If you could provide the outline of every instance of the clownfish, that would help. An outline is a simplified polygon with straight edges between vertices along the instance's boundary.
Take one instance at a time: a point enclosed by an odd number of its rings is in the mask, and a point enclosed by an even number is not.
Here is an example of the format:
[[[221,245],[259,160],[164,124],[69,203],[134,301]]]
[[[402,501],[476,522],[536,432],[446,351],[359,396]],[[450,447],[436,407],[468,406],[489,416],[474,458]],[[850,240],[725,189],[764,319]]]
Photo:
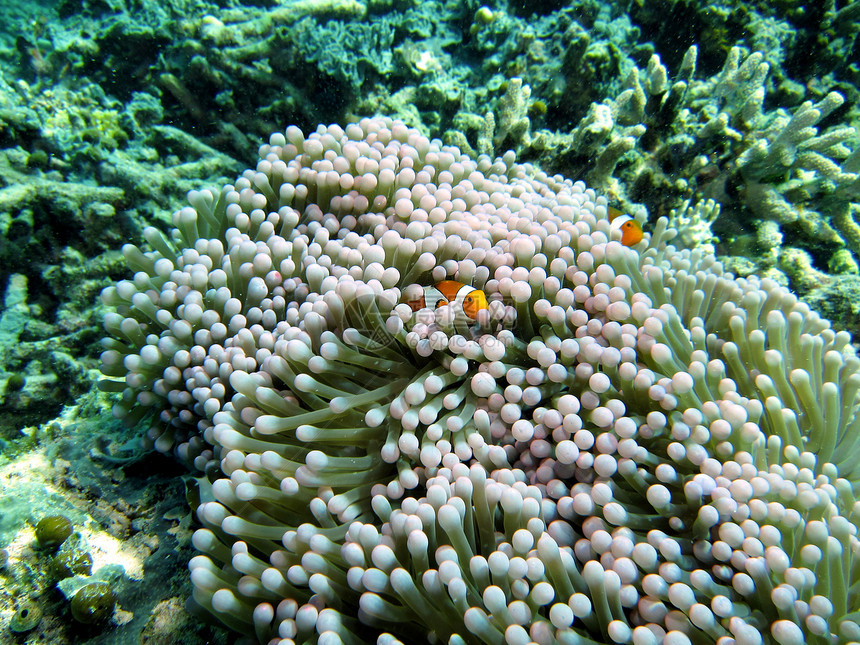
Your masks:
[[[479,311],[488,309],[488,304],[485,293],[468,285],[452,280],[443,280],[432,286],[423,286],[423,294],[418,298],[406,302],[414,312],[424,308],[435,309],[453,302],[459,304],[466,316],[475,321]]]
[[[610,221],[612,230],[616,229],[621,231],[621,243],[625,246],[632,246],[640,242],[644,237],[644,232],[640,223],[632,217],[624,214],[619,210],[608,205],[607,209],[609,222]]]

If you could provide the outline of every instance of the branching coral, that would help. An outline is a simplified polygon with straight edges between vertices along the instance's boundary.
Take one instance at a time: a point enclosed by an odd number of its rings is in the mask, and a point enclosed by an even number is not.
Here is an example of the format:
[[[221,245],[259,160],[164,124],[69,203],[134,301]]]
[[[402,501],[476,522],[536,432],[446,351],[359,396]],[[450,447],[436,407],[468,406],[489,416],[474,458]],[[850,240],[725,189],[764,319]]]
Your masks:
[[[795,108],[766,109],[770,67],[761,53],[731,48],[720,73],[705,79],[696,78],[697,47],[690,47],[682,59],[673,81],[657,55],[652,56],[644,70],[634,68],[624,81],[626,87],[613,98],[594,104],[568,136],[538,132],[527,138],[535,143],[530,153],[539,155],[543,167],[585,178],[594,188],[604,191],[626,209],[637,203],[646,204],[653,216],[667,214],[687,199],[714,199],[727,217],[717,224],[729,244],[734,230],[777,226],[787,245],[808,249],[820,264],[845,247],[856,254],[860,251],[853,243],[849,213],[860,200],[860,141],[855,127],[833,124],[846,109],[844,96],[836,91],[821,94],[817,100],[799,101]],[[850,271],[855,262],[838,264]],[[773,265],[772,257],[759,270]]]
[[[194,544],[202,553],[190,562],[195,601],[226,625],[266,643],[404,642],[493,643],[814,643],[859,641],[860,525],[860,420],[856,416],[860,366],[848,339],[771,280],[734,279],[707,253],[674,249],[665,218],[634,248],[624,247],[608,219],[606,200],[582,185],[514,163],[514,156],[470,158],[393,120],[365,119],[346,127],[322,126],[307,137],[293,126],[261,148],[259,163],[221,191],[191,192],[169,240],[147,229],[150,250],[123,248],[135,277],[107,290],[105,389],[122,393],[115,412],[130,422],[151,418],[149,441],[208,472],[213,500],[200,506]],[[415,312],[400,300],[409,286],[449,278],[483,288],[492,303],[468,325],[451,305]]]

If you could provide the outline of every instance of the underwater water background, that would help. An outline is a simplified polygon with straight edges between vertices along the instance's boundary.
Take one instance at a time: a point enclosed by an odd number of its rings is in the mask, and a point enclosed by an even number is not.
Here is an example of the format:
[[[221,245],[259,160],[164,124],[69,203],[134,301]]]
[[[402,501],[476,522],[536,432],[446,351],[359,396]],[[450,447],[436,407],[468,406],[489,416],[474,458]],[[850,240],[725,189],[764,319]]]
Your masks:
[[[834,331],[860,332],[860,2],[716,0],[454,2],[441,0],[62,0],[0,3],[0,643],[527,642],[808,643],[860,641],[860,422],[855,423],[858,387],[855,342],[842,334],[830,338],[819,315]],[[800,431],[789,420],[771,430],[798,454],[744,436],[731,412],[731,432],[720,445],[713,424],[703,449],[710,456],[671,471],[669,457],[636,455],[651,494],[635,488],[636,474],[567,455],[577,428],[563,436],[553,432],[546,411],[579,418],[563,393],[575,393],[584,402],[581,422],[594,435],[613,435],[603,458],[630,437],[599,420],[628,418],[640,429],[643,444],[678,424],[706,427],[682,413],[685,377],[672,378],[696,360],[672,354],[662,362],[650,345],[676,346],[652,330],[666,325],[657,315],[636,319],[637,282],[663,260],[671,270],[694,274],[699,258],[715,254],[727,274],[768,286],[780,304],[751,305],[697,283],[692,289],[749,309],[763,310],[760,329],[698,325],[692,312],[672,332],[729,368],[698,390],[767,420],[772,405],[795,411]],[[307,202],[278,194],[300,223],[307,253],[291,264],[295,285],[283,263],[228,283],[236,299],[244,299],[236,312],[214,292],[190,306],[247,317],[247,336],[229,327],[253,363],[230,363],[246,380],[211,368],[205,387],[181,372],[205,343],[198,336],[180,348],[153,339],[173,335],[186,341],[158,314],[132,298],[142,294],[176,319],[187,315],[153,294],[174,277],[158,260],[173,254],[171,267],[222,254],[195,245],[199,239],[222,239],[230,247],[230,226],[256,243],[267,238],[251,210],[278,211],[285,232],[287,217],[260,186],[253,169],[271,179],[274,156],[293,157],[302,168],[344,152],[343,141],[398,141],[416,151],[411,179],[392,180],[387,194],[381,168],[385,165],[363,147],[333,186],[301,174],[277,180],[285,184],[312,184]],[[443,597],[439,613],[426,618],[374,573],[357,582],[346,573],[353,568],[391,573],[395,565],[340,545],[367,545],[345,528],[356,518],[380,529],[409,495],[418,498],[447,475],[451,498],[458,472],[447,460],[498,472],[493,486],[536,494],[542,519],[492,509],[489,528],[466,512],[469,502],[448,503],[467,517],[468,547],[489,558],[490,541],[507,544],[501,552],[536,568],[482,596],[481,576],[454,576],[468,591],[426,590],[428,607]],[[380,289],[373,304],[342,315],[358,332],[402,338],[402,345],[352,344],[327,309],[320,315],[345,349],[324,356],[331,380],[307,386],[322,363],[321,334],[306,343],[319,359],[294,383],[299,359],[277,377],[259,377],[256,365],[279,350],[260,339],[269,318],[249,310],[277,310],[277,321],[312,327],[271,302],[308,302],[336,290],[307,266],[325,266],[326,278],[340,262],[363,267],[355,279],[404,290],[450,278],[485,290],[496,304],[504,302],[516,323],[492,336],[523,344],[518,356],[421,354],[430,335]],[[468,211],[476,202],[494,210],[593,192],[580,201],[587,226],[567,246],[583,252],[614,239],[620,245],[616,211],[642,227],[646,240],[622,243],[648,259],[624,283],[572,258],[555,286],[529,287],[528,294],[501,282],[534,283],[534,274],[493,274],[504,263],[553,273],[539,246],[516,242],[495,265],[483,254],[465,253],[459,245],[470,233],[462,228],[438,244],[438,258],[426,267],[414,241],[437,217],[422,201],[420,167],[438,162],[437,184],[469,182],[462,194],[448,192],[450,211]],[[579,338],[575,316],[553,327],[547,312],[561,287],[611,286],[629,290],[612,302],[631,301],[602,318],[640,326],[634,346],[649,356],[628,361],[656,377],[637,393],[610,365],[576,372],[584,357],[554,360],[566,336]],[[793,482],[761,494],[768,503],[784,503],[799,519],[785,524],[758,516],[742,485],[727,489],[775,539],[736,508],[702,531],[701,509],[729,471],[708,471],[748,450],[762,470]],[[414,407],[425,395],[452,394],[435,406],[461,415],[446,430],[447,453],[420,452],[433,422],[402,431],[392,402],[420,375],[423,380],[438,362]],[[591,583],[560,583],[538,546],[544,534],[579,559],[610,568],[623,557],[635,573],[618,581],[627,591],[602,599]],[[252,498],[232,510],[252,525],[292,526],[284,514],[297,519],[291,537],[277,538],[234,521],[235,531],[212,530],[214,515],[197,512],[231,481]],[[221,443],[214,428],[234,412],[234,432],[258,441],[262,435],[290,436],[271,450],[291,462],[260,474],[235,462],[264,448],[244,442],[240,450]],[[354,229],[379,239],[381,229],[399,232],[402,257],[392,248],[316,261]],[[303,439],[288,419],[321,411],[314,406],[345,407],[317,424],[322,428],[356,429],[357,440]],[[629,536],[606,500],[590,502],[568,517],[559,499],[597,499],[611,489],[630,517]],[[808,311],[804,333],[825,340],[791,358],[794,336],[781,345],[786,329]],[[415,539],[379,543],[423,581],[420,565],[408,562]],[[558,388],[530,382],[526,370],[564,364]],[[297,607],[337,607],[349,620],[296,618]],[[534,233],[533,222],[507,220],[491,242]],[[474,318],[448,325],[475,346],[486,324]],[[645,563],[633,543],[676,565],[676,574]],[[215,206],[224,184],[238,187],[221,198],[246,211],[248,233],[235,212]],[[213,561],[250,543],[250,554],[231,563],[201,564],[201,552]],[[528,176],[530,187],[494,192],[478,183],[489,178],[511,186]],[[765,558],[765,549],[783,546],[791,568]],[[304,544],[295,526],[316,522],[320,532]],[[455,451],[461,429],[487,436]],[[680,407],[660,406],[650,386],[662,388]],[[721,354],[724,341],[740,346],[738,364]],[[488,627],[465,607],[482,598]],[[686,587],[670,596],[649,574]],[[807,369],[817,390],[803,388],[793,371]],[[523,439],[521,417],[544,429]],[[302,508],[271,495],[288,495],[294,483]],[[606,535],[624,555],[593,546]],[[703,494],[688,492],[706,476],[714,485]],[[357,490],[338,512],[329,500]],[[782,306],[786,320],[775,324],[766,313]],[[667,611],[649,614],[644,604],[662,602]],[[572,309],[586,310],[586,299],[571,295]],[[203,568],[192,586],[189,561]],[[406,125],[359,120],[387,116]],[[442,547],[443,523],[430,521]],[[381,213],[379,220],[364,221],[359,211]],[[589,546],[596,525],[589,518],[607,522]],[[297,588],[297,606],[280,602]],[[592,447],[580,434],[577,456]],[[689,571],[709,571],[707,585]],[[663,630],[634,631],[650,621]],[[683,292],[683,277],[665,284]],[[254,286],[269,290],[252,303]],[[712,425],[715,407],[701,406]]]

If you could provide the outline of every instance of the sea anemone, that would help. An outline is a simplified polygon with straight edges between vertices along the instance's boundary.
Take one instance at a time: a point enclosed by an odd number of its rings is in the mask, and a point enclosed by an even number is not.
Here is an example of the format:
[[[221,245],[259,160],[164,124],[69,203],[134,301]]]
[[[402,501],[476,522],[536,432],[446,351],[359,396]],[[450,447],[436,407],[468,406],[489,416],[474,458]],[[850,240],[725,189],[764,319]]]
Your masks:
[[[293,126],[261,147],[259,163],[221,191],[191,191],[188,206],[176,212],[170,240],[151,227],[144,232],[151,250],[122,249],[135,276],[106,290],[105,389],[121,393],[114,412],[131,423],[148,419],[147,442],[208,474],[212,500],[199,506],[191,571],[195,602],[235,631],[255,634],[260,643],[590,643],[805,643],[860,640],[856,609],[860,604],[860,505],[854,495],[860,476],[859,365],[848,338],[771,280],[735,279],[707,252],[674,249],[665,219],[642,242],[628,248],[609,221],[606,199],[579,183],[515,163],[513,154],[473,159],[394,120],[377,118],[319,128],[307,137]],[[475,321],[464,321],[451,306],[411,311],[403,292],[445,278],[483,289],[491,302]]]

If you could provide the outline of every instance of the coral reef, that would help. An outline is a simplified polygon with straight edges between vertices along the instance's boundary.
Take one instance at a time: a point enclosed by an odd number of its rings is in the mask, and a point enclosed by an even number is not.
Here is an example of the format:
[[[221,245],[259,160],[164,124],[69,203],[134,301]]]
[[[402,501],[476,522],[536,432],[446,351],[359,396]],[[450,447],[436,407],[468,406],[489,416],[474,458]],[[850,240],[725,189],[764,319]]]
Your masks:
[[[143,222],[154,223],[158,212],[175,204],[202,174],[215,179],[235,170],[236,162],[175,128],[157,123],[162,117],[161,106],[148,95],[136,95],[125,107],[107,97],[97,85],[81,82],[75,88],[31,86],[21,80],[7,85],[0,76],[0,171],[0,279],[3,285],[4,306],[0,315],[0,399],[5,410],[0,421],[0,439],[9,440],[56,417],[63,407],[92,386],[86,370],[92,368],[99,314],[92,306],[99,291],[121,271],[117,249],[126,238],[138,236]]]
[[[135,435],[98,416],[94,400],[81,406],[78,417],[59,421],[67,427],[54,429],[54,439],[40,438],[49,448],[37,448],[11,462],[0,456],[0,544],[4,545],[0,567],[0,637],[1,644],[89,642],[94,645],[138,641],[144,633],[149,642],[176,643],[227,643],[227,639],[192,617],[175,599],[191,594],[185,564],[191,556],[190,509],[183,501],[182,471],[158,456],[136,450],[136,459],[106,450],[110,442],[137,444]],[[109,582],[117,597],[117,606],[107,622],[82,625],[72,615],[71,601],[83,586]],[[56,550],[39,545],[35,528],[41,520],[61,512],[71,521],[74,531]],[[172,618],[169,625],[156,625],[168,615]],[[6,629],[7,624],[22,631],[13,633]]]
[[[716,199],[722,206],[722,219],[716,225],[722,253],[733,253],[734,230],[777,218],[787,220],[786,245],[810,252],[819,268],[828,271],[827,260],[848,242],[845,204],[856,200],[855,170],[843,153],[856,149],[856,133],[840,123],[856,102],[856,37],[851,8],[832,1],[804,13],[790,3],[748,5],[727,0],[704,7],[684,1],[648,3],[628,9],[591,1],[516,10],[445,2],[361,4],[352,0],[248,7],[188,7],[186,3],[142,4],[121,11],[66,4],[66,23],[49,31],[35,18],[21,51],[38,50],[46,68],[87,74],[123,99],[144,88],[159,96],[171,119],[213,147],[247,159],[257,140],[285,121],[305,127],[381,110],[467,151],[501,154],[510,146],[522,158],[588,183],[628,209],[644,205],[652,222],[694,197]],[[805,139],[782,179],[765,169],[769,161],[785,162],[788,130]],[[669,10],[685,30],[667,29],[663,19]],[[837,94],[849,100],[829,118]],[[794,128],[813,113],[819,115],[804,128]],[[838,263],[837,271],[853,271],[853,264]],[[34,67],[30,53],[19,64]],[[814,70],[807,60],[821,60]]]
[[[848,339],[769,278],[735,279],[703,250],[677,250],[665,218],[636,247],[624,247],[609,220],[606,199],[586,187],[503,157],[469,157],[391,119],[364,119],[346,126],[321,126],[307,137],[294,125],[262,147],[258,164],[220,191],[192,191],[168,238],[151,228],[144,231],[150,251],[127,244],[122,252],[136,276],[102,292],[108,306],[102,388],[122,394],[113,412],[131,424],[148,420],[148,442],[207,473],[214,500],[201,504],[190,569],[195,601],[229,627],[265,643],[280,637],[298,642],[391,643],[430,638],[452,643],[545,642],[762,642],[799,643],[812,639],[860,640],[857,620],[858,480],[860,362]],[[491,304],[473,324],[464,323],[453,304],[415,312],[401,301],[410,284],[444,279],[464,281],[487,292]],[[712,205],[675,217],[708,218],[717,208]]]
[[[394,116],[476,160],[481,153],[511,166],[512,156],[589,185],[595,206],[619,207],[659,234],[665,215],[676,246],[717,252],[725,270],[748,280],[788,286],[838,329],[860,332],[857,313],[860,236],[857,195],[860,58],[856,1],[828,0],[819,3],[662,0],[621,4],[593,1],[500,3],[325,0],[237,3],[230,0],[64,0],[0,4],[0,171],[0,474],[4,479],[0,525],[0,621],[29,630],[15,636],[0,628],[0,642],[211,642],[228,639],[184,611],[191,517],[188,513],[211,493],[167,459],[145,455],[134,431],[123,431],[107,417],[116,395],[95,392],[102,306],[94,304],[99,290],[128,276],[122,243],[142,244],[147,226],[165,234],[172,253],[187,243],[167,235],[188,191],[227,182],[255,157],[260,139],[287,122],[311,131],[318,123],[351,122],[372,113]],[[117,581],[118,609],[107,623],[83,626],[71,617],[68,599],[106,563],[93,536],[100,530],[146,555],[146,577]],[[211,420],[197,408],[172,422],[177,443],[192,439],[209,480],[220,478]],[[54,556],[37,547],[31,528],[41,517],[68,514],[76,531]],[[795,600],[798,621],[813,598],[808,588]],[[504,396],[537,386],[499,381]],[[791,561],[821,577],[826,556],[816,564],[796,559]],[[682,610],[663,597],[669,620],[680,619]],[[522,311],[504,294],[508,323]],[[452,506],[470,509],[454,485]],[[238,396],[227,378],[223,404]],[[370,524],[401,529],[376,514]],[[791,629],[762,637],[790,641]],[[821,623],[813,611],[805,620],[806,630]],[[413,366],[434,358],[417,355],[409,348]],[[353,588],[343,596],[351,610],[357,596]],[[512,617],[524,617],[522,604],[512,604]],[[379,341],[376,327],[363,330],[372,341]],[[556,191],[562,179],[540,179]],[[167,416],[187,412],[181,400]],[[347,319],[364,320],[361,308]],[[449,606],[433,595],[430,605]]]
[[[845,104],[843,95],[831,91],[816,102],[806,101],[792,109],[764,110],[769,67],[760,52],[744,57],[740,48],[731,48],[721,73],[707,80],[696,79],[697,48],[689,48],[673,83],[668,81],[668,72],[655,54],[643,73],[635,67],[624,83],[629,86],[612,100],[594,104],[569,136],[549,132],[530,138],[541,146],[542,166],[584,178],[631,210],[639,203],[646,205],[652,216],[679,208],[679,200],[708,199],[719,202],[724,218],[711,222],[723,243],[721,251],[734,251],[735,227],[762,229],[756,234],[761,242],[782,235],[786,241],[761,245],[757,270],[761,273],[777,267],[790,274],[787,261],[780,256],[791,248],[807,249],[816,258],[829,258],[844,248],[856,256],[821,268],[853,273],[860,251],[856,243],[853,216],[860,198],[860,138],[855,127],[839,125],[821,126]],[[793,286],[804,293],[803,282],[793,282]]]

